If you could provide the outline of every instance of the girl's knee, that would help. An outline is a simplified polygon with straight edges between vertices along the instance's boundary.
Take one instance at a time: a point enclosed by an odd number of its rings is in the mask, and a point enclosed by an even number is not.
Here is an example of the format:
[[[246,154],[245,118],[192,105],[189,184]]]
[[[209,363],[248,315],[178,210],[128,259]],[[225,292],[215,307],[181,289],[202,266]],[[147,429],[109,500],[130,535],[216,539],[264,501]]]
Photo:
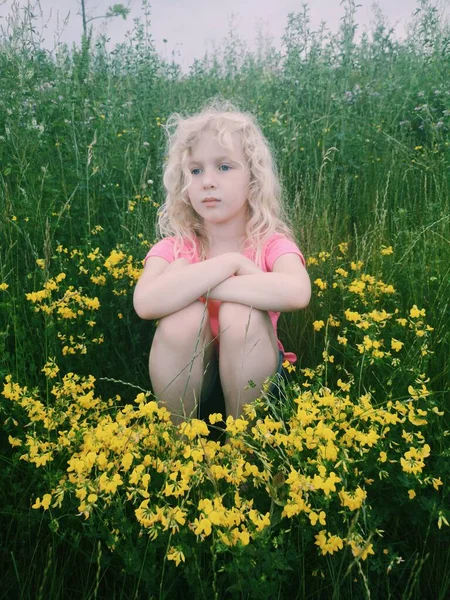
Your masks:
[[[178,345],[195,340],[198,335],[203,339],[209,326],[209,315],[205,304],[200,301],[196,301],[188,306],[176,312],[166,316],[160,319],[156,331],[155,336],[162,337],[168,342],[173,342]]]
[[[241,304],[229,302],[223,302],[219,309],[219,321],[221,337],[225,334],[229,337],[241,339],[255,335],[271,326],[270,318],[267,312],[262,310],[257,309]]]

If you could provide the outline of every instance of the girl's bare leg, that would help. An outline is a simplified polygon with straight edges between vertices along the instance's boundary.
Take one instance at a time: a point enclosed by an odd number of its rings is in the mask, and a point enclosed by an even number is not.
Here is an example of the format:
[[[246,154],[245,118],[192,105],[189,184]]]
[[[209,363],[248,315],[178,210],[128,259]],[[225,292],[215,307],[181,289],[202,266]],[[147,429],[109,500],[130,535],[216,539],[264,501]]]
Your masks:
[[[154,393],[157,397],[172,413],[172,419],[175,424],[179,424],[187,417],[195,417],[202,386],[209,384],[213,374],[214,346],[212,342],[213,338],[209,323],[209,315],[206,307],[200,300],[195,302],[181,310],[160,319],[150,351],[149,364],[150,377]],[[171,264],[169,268],[182,268],[188,261],[181,260]]]
[[[243,405],[252,401],[260,396],[264,380],[274,374],[277,369],[279,353],[278,345],[274,330],[268,313],[241,304],[224,302],[219,308],[220,340],[219,368],[221,383],[224,394],[227,414],[236,418],[241,414]],[[254,381],[255,387],[244,390],[244,386],[248,386],[248,381]]]

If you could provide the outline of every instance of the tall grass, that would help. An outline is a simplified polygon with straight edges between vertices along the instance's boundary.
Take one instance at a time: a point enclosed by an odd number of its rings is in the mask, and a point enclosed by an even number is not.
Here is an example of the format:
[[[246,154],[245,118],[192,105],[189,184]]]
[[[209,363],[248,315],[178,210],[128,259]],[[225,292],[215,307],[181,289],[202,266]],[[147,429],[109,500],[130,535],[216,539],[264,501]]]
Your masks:
[[[232,30],[223,48],[194,62],[187,75],[157,55],[151,36],[150,7],[144,2],[144,14],[125,41],[108,52],[105,38],[85,38],[79,48],[59,44],[51,54],[34,34],[32,8],[20,13],[16,5],[0,34],[0,281],[10,286],[0,292],[0,379],[10,374],[28,388],[48,386],[41,371],[47,359],[54,356],[65,371],[91,373],[98,378],[100,391],[113,397],[119,388],[106,378],[116,378],[148,389],[147,357],[154,325],[141,322],[131,310],[131,280],[122,286],[123,293],[112,287],[96,323],[106,340],[87,354],[63,355],[56,328],[31,308],[25,294],[38,289],[59,267],[69,269],[64,253],[79,249],[85,256],[98,247],[105,257],[119,247],[139,262],[155,239],[154,226],[158,207],[164,200],[161,169],[164,159],[163,123],[173,111],[189,114],[217,94],[254,113],[274,150],[284,191],[284,199],[305,256],[335,251],[340,243],[348,240],[352,258],[363,261],[371,273],[384,269],[386,281],[395,283],[402,312],[415,304],[426,309],[427,320],[434,328],[428,375],[440,407],[449,409],[449,234],[450,26],[428,0],[421,0],[403,41],[398,40],[377,8],[371,31],[357,40],[354,0],[344,0],[341,29],[334,35],[324,26],[313,32],[307,6],[288,16],[281,52],[261,38],[256,53],[249,52]],[[38,473],[14,460],[7,439],[2,441],[2,564],[8,567],[4,597],[107,597],[138,598],[141,579],[128,573],[112,576],[124,562],[102,556],[95,538],[84,537],[80,524],[77,544],[47,526],[46,520],[30,511],[30,499],[43,485]],[[323,347],[311,333],[311,324],[321,312],[320,300],[301,313],[281,315],[278,334],[286,349],[297,353],[300,366],[320,364]],[[428,531],[416,540],[418,553],[404,597],[426,597],[427,581],[448,572],[448,552],[443,545],[427,560],[419,553]],[[443,457],[449,456],[445,425],[433,434]],[[450,582],[444,576],[433,597],[444,598]],[[390,245],[394,253],[388,267],[379,250]],[[332,280],[331,266],[324,261],[320,278]],[[79,580],[80,573],[75,565],[90,565],[89,576]],[[82,268],[73,254],[73,283]],[[118,385],[124,400],[131,396],[130,388]],[[350,587],[342,587],[341,598],[353,594]],[[99,580],[100,559],[108,561]],[[51,549],[62,546],[65,551],[59,556]],[[322,597],[331,597],[324,581]],[[132,555],[122,558],[129,567]],[[397,590],[390,597],[403,597]],[[309,597],[306,589],[298,597]]]

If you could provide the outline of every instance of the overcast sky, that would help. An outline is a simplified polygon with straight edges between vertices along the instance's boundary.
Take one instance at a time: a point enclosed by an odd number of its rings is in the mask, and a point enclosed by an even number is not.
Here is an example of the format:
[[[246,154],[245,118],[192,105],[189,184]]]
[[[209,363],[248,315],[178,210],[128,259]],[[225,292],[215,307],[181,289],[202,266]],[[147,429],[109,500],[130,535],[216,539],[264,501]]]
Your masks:
[[[237,35],[245,41],[250,49],[254,49],[254,42],[258,28],[272,39],[272,44],[279,48],[289,12],[301,12],[302,0],[217,0],[152,0],[151,5],[152,34],[157,52],[167,59],[175,58],[186,71],[196,57],[200,58],[215,45],[219,47],[229,28],[230,19],[234,13]],[[0,27],[5,26],[7,14],[11,15],[13,5],[24,7],[29,1],[34,8],[34,13],[43,16],[36,21],[37,30],[43,32],[44,46],[51,50],[54,46],[58,20],[61,27],[67,16],[68,22],[59,38],[70,45],[74,42],[79,43],[82,27],[80,0],[0,0]],[[98,19],[92,22],[95,33],[105,33],[111,40],[109,47],[124,40],[127,32],[133,28],[133,18],[143,15],[141,0],[123,0],[123,4],[131,8],[131,13],[125,21],[120,16],[108,20]],[[405,35],[405,25],[419,5],[418,0],[378,0],[378,5],[386,17],[389,25],[395,28],[396,35],[401,38]],[[345,11],[339,0],[310,0],[308,4],[310,8],[311,27],[316,28],[324,20],[329,29],[335,32]],[[357,10],[358,32],[369,29],[373,14],[372,7],[373,1],[360,0],[356,3],[361,5]],[[94,17],[104,15],[109,7],[118,0],[86,0],[88,15]],[[446,14],[450,15],[450,0],[433,0]]]

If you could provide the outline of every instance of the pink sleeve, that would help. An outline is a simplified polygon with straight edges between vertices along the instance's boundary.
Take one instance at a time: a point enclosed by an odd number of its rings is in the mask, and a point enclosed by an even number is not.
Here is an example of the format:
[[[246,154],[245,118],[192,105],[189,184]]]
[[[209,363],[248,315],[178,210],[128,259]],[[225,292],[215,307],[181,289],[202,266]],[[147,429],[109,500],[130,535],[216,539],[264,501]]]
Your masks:
[[[151,256],[155,256],[160,257],[166,260],[171,264],[174,260],[174,238],[165,238],[156,243],[149,251],[144,259],[144,266],[147,259]]]
[[[306,266],[306,262],[302,253],[294,242],[283,236],[278,236],[268,242],[265,255],[267,270],[268,272],[272,272],[274,264],[278,257],[284,254],[291,253],[297,254],[300,258],[304,266]]]

